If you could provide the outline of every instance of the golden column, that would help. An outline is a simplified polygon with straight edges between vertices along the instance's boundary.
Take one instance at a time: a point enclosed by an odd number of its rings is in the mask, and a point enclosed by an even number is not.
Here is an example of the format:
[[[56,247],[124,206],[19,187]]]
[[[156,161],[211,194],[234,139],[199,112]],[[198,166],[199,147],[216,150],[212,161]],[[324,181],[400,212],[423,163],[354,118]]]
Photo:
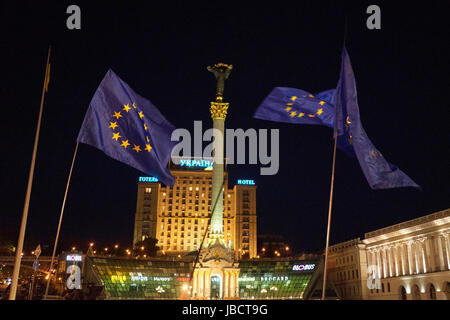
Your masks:
[[[225,245],[223,230],[223,200],[224,178],[224,141],[225,121],[229,104],[224,102],[223,101],[224,82],[228,77],[232,69],[232,65],[228,65],[223,63],[218,63],[213,66],[208,66],[207,70],[214,74],[217,81],[216,98],[215,102],[211,102],[210,110],[213,121],[214,135],[213,145],[214,159],[212,175],[212,203],[211,226],[208,242],[208,246],[214,244],[217,240],[223,245]]]

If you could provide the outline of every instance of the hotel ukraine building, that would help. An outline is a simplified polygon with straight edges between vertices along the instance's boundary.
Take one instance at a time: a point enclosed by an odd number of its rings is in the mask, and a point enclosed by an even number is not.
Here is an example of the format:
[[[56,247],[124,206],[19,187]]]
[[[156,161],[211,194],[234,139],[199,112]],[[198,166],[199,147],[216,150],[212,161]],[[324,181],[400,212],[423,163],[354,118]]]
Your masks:
[[[179,159],[179,164],[170,163],[170,170],[175,179],[174,187],[164,186],[153,177],[139,177],[134,232],[134,244],[148,237],[158,239],[159,255],[175,256],[182,255],[198,250],[205,233],[209,231],[210,223],[210,216],[213,204],[211,199],[212,181],[212,161],[203,159],[197,160]],[[235,253],[235,259],[248,258],[256,258],[257,254],[256,186],[253,180],[238,180],[232,189],[228,189],[228,172],[224,169],[223,212],[223,230],[225,242]],[[204,246],[209,238],[206,234]]]

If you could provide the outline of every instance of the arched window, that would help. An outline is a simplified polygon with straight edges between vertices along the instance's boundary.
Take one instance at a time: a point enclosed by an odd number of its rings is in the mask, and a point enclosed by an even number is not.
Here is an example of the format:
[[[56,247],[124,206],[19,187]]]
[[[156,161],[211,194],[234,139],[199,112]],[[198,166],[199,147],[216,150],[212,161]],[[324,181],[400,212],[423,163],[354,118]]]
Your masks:
[[[421,296],[419,287],[416,285],[414,285],[413,288],[412,292],[413,294],[413,299],[416,300],[421,300]]]
[[[407,295],[406,290],[402,285],[400,288],[400,299],[403,300],[407,300]]]
[[[432,300],[436,300],[436,290],[433,284],[430,284],[429,289],[429,299]]]

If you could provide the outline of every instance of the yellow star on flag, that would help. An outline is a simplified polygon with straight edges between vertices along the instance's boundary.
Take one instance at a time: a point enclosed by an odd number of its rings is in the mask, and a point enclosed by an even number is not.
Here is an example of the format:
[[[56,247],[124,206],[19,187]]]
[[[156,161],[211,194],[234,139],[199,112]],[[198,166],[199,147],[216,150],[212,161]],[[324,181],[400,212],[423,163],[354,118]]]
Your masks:
[[[132,105],[135,110],[136,108],[136,107],[134,103]]]
[[[314,95],[310,94],[309,93],[309,97],[314,98]]]
[[[298,116],[299,118],[304,116],[306,114],[302,113],[299,113]]]
[[[294,111],[290,113],[290,117],[293,117],[297,114],[296,111]]]
[[[315,115],[309,114],[308,113],[308,117],[312,118],[316,116]]]
[[[118,119],[123,116],[120,114],[120,110],[119,112],[115,112],[113,116],[114,117],[116,117]]]
[[[145,151],[146,149],[149,153],[151,151],[152,147],[151,148],[150,144],[146,144]]]
[[[320,101],[319,103],[322,107],[325,103],[325,101]]]
[[[318,109],[317,114],[317,115],[321,115],[323,113],[323,109],[322,108]]]
[[[139,145],[134,145],[133,151],[134,149],[137,153],[138,152],[142,151]]]
[[[286,107],[285,110],[287,111],[289,111],[293,108],[291,107]]]
[[[148,128],[147,127],[146,123],[144,123],[144,128],[146,132]]]
[[[150,143],[149,138],[147,135],[146,139],[148,143]]]
[[[138,113],[140,118],[142,119],[144,116],[141,110],[139,113]]]
[[[117,126],[118,128],[117,122],[110,122],[110,124],[109,128],[112,128],[114,131]]]
[[[123,140],[121,146],[125,147],[126,148],[130,145],[128,141],[129,140]]]
[[[376,154],[373,149],[372,151],[371,149],[370,155],[375,158],[376,158]]]
[[[292,96],[291,99],[293,101],[294,101],[298,98],[296,96]]]
[[[113,135],[112,139],[115,139],[117,142],[118,140],[118,139],[122,137],[120,136],[119,132],[115,133],[113,133]]]
[[[125,104],[127,105],[124,105],[123,111],[124,109],[128,114],[128,111],[132,108],[128,106],[130,105],[129,104]]]

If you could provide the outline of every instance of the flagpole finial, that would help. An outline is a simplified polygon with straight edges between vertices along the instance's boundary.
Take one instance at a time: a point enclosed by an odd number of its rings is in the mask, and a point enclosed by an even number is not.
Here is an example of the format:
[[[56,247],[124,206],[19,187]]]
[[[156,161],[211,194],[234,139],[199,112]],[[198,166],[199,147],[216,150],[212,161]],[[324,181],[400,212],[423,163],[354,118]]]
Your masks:
[[[223,63],[217,63],[212,66],[208,66],[206,69],[214,74],[217,81],[216,94],[216,101],[218,102],[223,101],[224,84],[226,79],[228,78],[233,67],[234,66]]]

